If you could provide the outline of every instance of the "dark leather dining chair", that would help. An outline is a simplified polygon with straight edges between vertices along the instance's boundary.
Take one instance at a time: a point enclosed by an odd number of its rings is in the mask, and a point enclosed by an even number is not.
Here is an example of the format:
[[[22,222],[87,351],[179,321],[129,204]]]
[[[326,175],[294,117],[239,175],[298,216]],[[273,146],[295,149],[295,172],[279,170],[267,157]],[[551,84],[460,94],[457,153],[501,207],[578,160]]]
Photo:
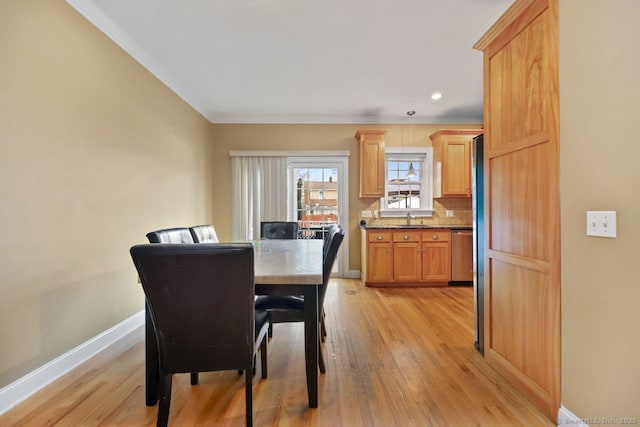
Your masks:
[[[326,257],[328,251],[330,247],[331,238],[336,231],[341,228],[339,224],[334,223],[328,225],[325,232],[324,236],[323,249],[323,261]],[[326,330],[325,319],[326,316],[323,306],[320,315],[320,326],[321,338],[324,343],[327,334]]]
[[[261,238],[270,239],[297,239],[298,235],[298,223],[293,221],[289,222],[283,221],[265,221],[261,223]]]
[[[193,240],[196,243],[218,243],[219,241],[216,231],[213,225],[209,224],[206,224],[190,227],[188,227]]]
[[[178,227],[176,228],[160,229],[147,233],[146,236],[148,239],[149,243],[159,243],[190,244],[195,243],[189,229],[185,227]],[[196,371],[191,373],[191,384],[194,385],[198,384],[199,380],[198,372]]]
[[[263,311],[256,311],[254,307],[255,286],[254,281],[254,254],[252,244],[150,244],[133,246],[130,252],[142,284],[156,335],[159,367],[159,402],[157,426],[166,426],[169,418],[172,378],[173,374],[227,370],[243,370],[245,374],[246,426],[252,426],[252,368],[255,355],[260,351],[261,355],[262,378],[267,378],[267,348],[268,314]]]
[[[256,301],[256,310],[266,310],[269,316],[270,329],[274,323],[294,322],[304,322],[304,298],[300,296],[264,295],[258,297]],[[324,314],[324,309],[323,305],[332,269],[340,246],[344,237],[344,230],[339,226],[332,229],[327,241],[328,246],[325,254],[323,257],[323,282],[319,289],[318,302],[319,311],[320,315],[319,322],[323,322]],[[326,371],[320,344],[319,342],[319,368],[322,373]]]
[[[192,236],[188,228],[184,227],[179,228],[173,228],[156,230],[148,233],[146,235],[150,243],[194,243]]]

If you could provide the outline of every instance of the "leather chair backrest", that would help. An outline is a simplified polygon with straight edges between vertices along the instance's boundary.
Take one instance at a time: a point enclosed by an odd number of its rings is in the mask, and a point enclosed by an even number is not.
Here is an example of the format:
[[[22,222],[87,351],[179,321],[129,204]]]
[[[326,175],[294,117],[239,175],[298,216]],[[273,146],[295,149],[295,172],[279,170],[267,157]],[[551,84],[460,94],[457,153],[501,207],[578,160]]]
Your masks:
[[[213,225],[209,224],[200,225],[191,227],[190,226],[189,230],[195,243],[218,243],[219,241],[217,234]]]
[[[130,252],[140,278],[158,340],[159,358],[162,370],[167,373],[239,369],[243,366],[250,366],[254,348],[254,253],[251,243],[232,244],[155,244],[137,245],[131,248]]]
[[[341,227],[337,227],[332,230],[326,254],[323,259],[323,283],[319,290],[319,307],[323,307],[324,300],[333,266],[339,249],[344,238],[344,231]]]
[[[297,239],[298,231],[298,223],[293,221],[289,222],[283,221],[266,221],[261,223],[261,237],[267,239]]]
[[[150,232],[146,236],[150,243],[195,243],[188,228],[184,227],[182,228],[177,228],[163,229]]]
[[[339,224],[331,224],[327,226],[326,231],[324,235],[323,246],[323,259],[326,257],[328,249],[329,249],[330,243],[332,236],[337,230],[341,228]]]

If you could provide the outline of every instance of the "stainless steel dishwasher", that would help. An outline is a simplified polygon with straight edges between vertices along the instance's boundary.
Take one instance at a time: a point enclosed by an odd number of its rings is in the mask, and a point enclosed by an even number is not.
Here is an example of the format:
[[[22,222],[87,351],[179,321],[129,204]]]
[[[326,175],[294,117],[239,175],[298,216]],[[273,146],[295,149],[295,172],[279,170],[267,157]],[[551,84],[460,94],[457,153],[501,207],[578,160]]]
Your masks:
[[[452,281],[467,281],[471,282],[473,279],[473,234],[472,230],[452,230],[452,236],[451,253]]]

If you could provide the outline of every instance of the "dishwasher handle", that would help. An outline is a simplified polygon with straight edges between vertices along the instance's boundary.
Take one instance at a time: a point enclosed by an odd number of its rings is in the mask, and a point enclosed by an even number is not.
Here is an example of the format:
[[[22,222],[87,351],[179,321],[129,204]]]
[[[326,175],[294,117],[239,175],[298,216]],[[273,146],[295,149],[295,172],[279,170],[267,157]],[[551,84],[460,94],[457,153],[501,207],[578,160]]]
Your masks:
[[[455,234],[459,236],[473,236],[473,231],[471,230],[465,230],[461,231],[457,230],[459,231],[453,231],[453,234]]]

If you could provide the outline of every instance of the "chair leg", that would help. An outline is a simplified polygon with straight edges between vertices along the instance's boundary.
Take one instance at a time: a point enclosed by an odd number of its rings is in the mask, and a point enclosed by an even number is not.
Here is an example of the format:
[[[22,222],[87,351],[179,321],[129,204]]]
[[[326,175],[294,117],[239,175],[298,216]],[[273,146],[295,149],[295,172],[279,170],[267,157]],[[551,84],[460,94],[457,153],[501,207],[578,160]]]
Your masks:
[[[252,369],[252,376],[255,376],[256,372],[256,365],[257,355],[254,354],[253,358]]]
[[[325,322],[325,317],[324,310],[322,311],[320,322],[321,332],[320,337],[321,335],[321,341],[324,342],[326,342],[325,341],[327,334]]]
[[[169,414],[170,408],[171,392],[172,384],[172,374],[160,374],[160,391],[158,412],[157,423],[157,427],[166,427],[168,423]]]
[[[273,324],[269,324],[268,329],[268,338],[270,338],[271,339],[273,335]]]
[[[249,368],[245,372],[245,394],[246,402],[245,406],[246,416],[246,427],[252,427],[252,376],[249,372]]]
[[[191,385],[197,385],[199,382],[199,376],[198,372],[191,372]]]
[[[324,374],[326,372],[326,368],[322,350],[322,347],[319,338],[318,343],[318,358],[319,368],[320,372]]]
[[[267,343],[268,339],[264,338],[260,346],[261,360],[261,366],[262,378],[265,379],[267,378]]]

